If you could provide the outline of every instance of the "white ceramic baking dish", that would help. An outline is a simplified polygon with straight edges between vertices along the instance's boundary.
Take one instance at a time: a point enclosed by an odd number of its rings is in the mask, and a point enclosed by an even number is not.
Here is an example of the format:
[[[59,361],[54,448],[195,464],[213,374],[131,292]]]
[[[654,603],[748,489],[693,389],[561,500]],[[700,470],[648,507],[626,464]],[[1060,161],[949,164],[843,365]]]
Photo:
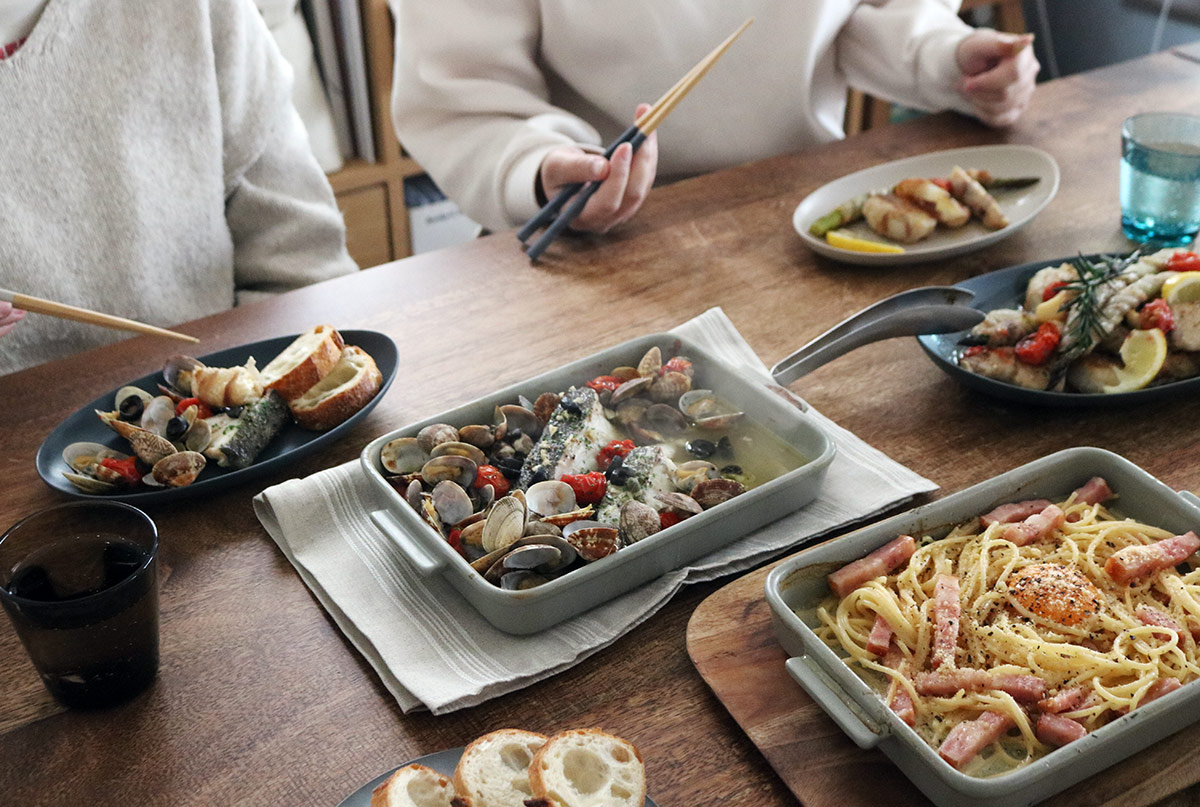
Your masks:
[[[443,575],[488,621],[503,631],[516,634],[534,633],[578,614],[717,549],[811,502],[817,495],[835,451],[833,443],[814,419],[770,390],[724,364],[699,347],[668,333],[640,337],[380,437],[365,447],[359,460],[387,503],[387,508],[372,513],[372,518],[423,575]],[[491,423],[496,405],[515,403],[519,394],[533,401],[541,392],[566,390],[622,365],[634,365],[653,344],[659,346],[665,356],[678,354],[690,357],[696,366],[695,388],[711,389],[799,452],[808,462],[800,467],[642,541],[535,588],[522,591],[505,591],[487,582],[420,517],[385,479],[379,457],[382,447],[393,438],[416,435],[424,426],[437,422],[460,426],[475,423]]]
[[[790,656],[786,670],[859,747],[881,749],[935,804],[1007,807],[1032,804],[1070,786],[1200,719],[1200,681],[1195,681],[1016,771],[992,778],[976,778],[955,770],[886,706],[882,699],[811,630],[816,625],[815,606],[829,594],[825,575],[902,534],[942,536],[952,527],[1004,503],[1040,497],[1060,501],[1093,476],[1103,476],[1119,497],[1114,507],[1123,515],[1179,533],[1200,527],[1200,500],[1192,493],[1175,491],[1120,456],[1098,448],[1082,447],[1060,451],[947,497],[867,527],[794,556],[771,571],[765,586],[776,636]]]

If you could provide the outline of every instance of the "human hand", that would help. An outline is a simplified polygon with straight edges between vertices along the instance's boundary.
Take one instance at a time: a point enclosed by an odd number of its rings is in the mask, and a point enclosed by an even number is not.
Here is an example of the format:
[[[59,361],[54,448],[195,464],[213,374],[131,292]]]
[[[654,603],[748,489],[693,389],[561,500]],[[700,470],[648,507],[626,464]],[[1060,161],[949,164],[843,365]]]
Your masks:
[[[565,146],[554,149],[545,157],[540,168],[539,178],[547,198],[552,198],[567,184],[592,181],[603,181],[571,225],[572,229],[604,233],[630,218],[640,209],[654,181],[657,165],[657,134],[652,132],[634,155],[630,143],[623,143],[614,152],[610,161],[601,155],[589,154],[575,146]],[[642,115],[651,108],[646,103],[637,107],[636,118]]]
[[[957,47],[956,58],[963,77],[959,84],[958,90],[971,104],[977,117],[989,126],[1002,127],[1012,125],[1027,107],[1034,91],[1036,77],[1040,67],[1031,46],[1033,34],[1020,35],[1003,33],[988,29],[979,29],[966,37]]]
[[[25,311],[13,308],[10,302],[0,301],[0,336],[7,334],[15,325],[20,320],[25,316]]]

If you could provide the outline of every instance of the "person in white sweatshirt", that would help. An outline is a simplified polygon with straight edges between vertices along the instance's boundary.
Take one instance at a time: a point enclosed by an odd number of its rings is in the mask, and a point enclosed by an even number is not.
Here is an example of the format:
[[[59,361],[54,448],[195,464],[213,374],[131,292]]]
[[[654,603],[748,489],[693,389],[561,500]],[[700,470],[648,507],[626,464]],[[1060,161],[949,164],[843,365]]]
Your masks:
[[[565,183],[605,179],[573,227],[603,232],[635,214],[656,177],[669,181],[841,138],[848,86],[924,110],[956,109],[997,127],[1012,124],[1030,100],[1038,67],[1027,38],[970,27],[957,17],[957,0],[425,0],[392,0],[397,40],[392,114],[402,144],[467,215],[491,229],[505,229],[526,220]],[[598,153],[627,127],[638,103],[654,100],[751,15],[756,20],[635,156],[625,144],[607,161]]]
[[[330,187],[313,156],[302,124],[290,100],[291,73],[251,0],[0,0],[0,288],[165,326],[212,314],[247,300],[355,271],[346,249],[344,224]],[[7,305],[0,321],[0,375],[129,336],[97,327],[31,314],[20,321]]]

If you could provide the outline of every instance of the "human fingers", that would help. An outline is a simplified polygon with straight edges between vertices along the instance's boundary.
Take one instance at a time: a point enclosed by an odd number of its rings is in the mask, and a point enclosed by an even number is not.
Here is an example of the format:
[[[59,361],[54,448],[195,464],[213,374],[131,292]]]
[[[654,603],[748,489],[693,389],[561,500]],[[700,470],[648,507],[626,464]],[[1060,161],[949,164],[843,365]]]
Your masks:
[[[658,154],[657,133],[653,132],[643,143],[633,157],[629,179],[621,206],[617,213],[618,222],[624,222],[633,217],[641,207],[653,184],[656,175]],[[648,104],[640,104],[636,111],[635,117],[640,117],[651,108]]]
[[[619,145],[609,161],[608,175],[584,207],[580,214],[571,225],[573,229],[604,233],[620,222],[618,215],[623,201],[631,170],[632,156],[632,145],[626,142]]]
[[[587,153],[575,146],[561,146],[550,151],[542,161],[539,175],[544,193],[549,198],[554,198],[564,185],[592,181],[602,181],[609,173],[609,163],[603,156]]]
[[[960,43],[956,53],[959,67],[964,76],[968,77],[989,71],[1001,62],[1014,57],[1028,49],[1034,39],[1032,34],[1019,35],[999,32],[989,29],[977,29]]]
[[[1040,66],[1031,51],[1025,50],[984,73],[964,79],[960,87],[962,94],[970,101],[977,116],[986,123],[995,126],[1007,126],[1014,122],[1029,104],[1035,89],[1035,79]]]
[[[11,304],[6,302],[0,302],[0,337],[11,331],[20,320],[24,317],[26,312],[20,309],[16,309],[12,308]]]

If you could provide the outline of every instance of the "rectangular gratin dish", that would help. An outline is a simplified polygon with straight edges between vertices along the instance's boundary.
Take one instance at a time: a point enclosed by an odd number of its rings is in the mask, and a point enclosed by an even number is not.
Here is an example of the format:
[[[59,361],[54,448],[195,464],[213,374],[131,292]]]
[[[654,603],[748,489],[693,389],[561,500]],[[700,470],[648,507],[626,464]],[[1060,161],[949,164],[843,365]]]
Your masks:
[[[535,633],[587,610],[715,550],[811,502],[816,497],[836,450],[831,440],[814,419],[767,388],[764,382],[755,382],[687,340],[663,332],[637,338],[377,438],[365,447],[359,458],[363,468],[388,505],[372,514],[372,519],[423,576],[441,575],[496,628],[512,634]],[[487,582],[415,512],[385,478],[379,457],[383,446],[395,438],[415,436],[423,427],[435,423],[461,425],[492,422],[495,406],[515,403],[519,394],[532,400],[545,391],[562,391],[609,372],[613,367],[633,364],[655,344],[667,355],[677,354],[689,357],[696,367],[695,387],[709,388],[800,453],[807,461],[804,465],[619,551],[532,589],[507,592]]]
[[[1036,498],[1060,501],[1093,476],[1103,476],[1118,495],[1115,506],[1119,514],[1179,533],[1200,527],[1200,499],[1188,492],[1176,492],[1121,456],[1095,447],[1079,447],[1057,452],[954,494],[800,553],[783,562],[768,576],[765,587],[774,630],[789,658],[786,664],[788,673],[860,748],[880,748],[930,800],[939,805],[971,804],[977,807],[1008,807],[1038,802],[1100,771],[1200,719],[1200,681],[1194,681],[1013,772],[990,778],[977,778],[955,770],[888,708],[882,699],[813,632],[816,605],[828,594],[826,575],[903,534],[942,536],[957,524],[987,512],[999,504]],[[795,610],[807,612],[805,622]]]

